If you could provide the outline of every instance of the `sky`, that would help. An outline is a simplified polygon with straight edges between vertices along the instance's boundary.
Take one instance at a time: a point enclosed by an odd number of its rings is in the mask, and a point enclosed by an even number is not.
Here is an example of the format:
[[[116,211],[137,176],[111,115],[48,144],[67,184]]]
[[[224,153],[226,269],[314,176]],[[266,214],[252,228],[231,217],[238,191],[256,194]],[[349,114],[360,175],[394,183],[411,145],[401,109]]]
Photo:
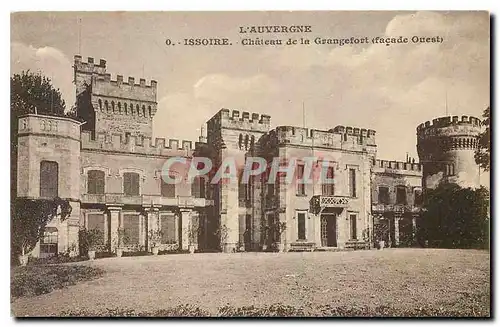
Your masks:
[[[107,60],[107,70],[115,80],[117,74],[139,78],[158,80],[158,109],[153,124],[155,137],[197,140],[202,125],[221,108],[269,114],[272,127],[283,125],[304,126],[325,130],[341,125],[373,129],[377,132],[378,158],[404,161],[407,154],[418,159],[416,151],[416,128],[420,123],[445,115],[472,115],[480,118],[483,111],[490,103],[490,53],[489,16],[487,12],[325,12],[172,12],[36,12],[14,13],[11,17],[11,74],[26,69],[41,72],[53,80],[53,84],[61,90],[68,105],[75,102],[72,65],[74,54]],[[256,47],[242,47],[239,27],[256,25],[310,25],[313,33],[291,34],[261,34],[252,36],[266,39],[297,37],[315,38],[384,37],[440,36],[445,40],[441,43],[385,45],[381,44],[353,45],[264,46]],[[224,47],[165,46],[166,38],[176,41],[200,37],[227,37],[234,45]]]

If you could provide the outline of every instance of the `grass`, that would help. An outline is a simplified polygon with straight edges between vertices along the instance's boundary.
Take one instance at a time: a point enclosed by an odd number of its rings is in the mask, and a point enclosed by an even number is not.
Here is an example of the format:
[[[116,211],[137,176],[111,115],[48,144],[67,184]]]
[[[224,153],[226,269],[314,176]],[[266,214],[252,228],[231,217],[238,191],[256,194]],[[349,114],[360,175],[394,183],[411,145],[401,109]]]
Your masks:
[[[29,265],[25,267],[16,267],[11,270],[11,300],[21,297],[26,297],[39,295],[49,293],[56,289],[60,289],[77,283],[81,281],[90,280],[102,276],[104,271],[101,269],[77,265]]]
[[[107,273],[100,279],[83,283],[34,298],[20,298],[12,303],[12,310],[18,316],[161,316],[313,316],[488,316],[490,307],[490,279],[489,252],[472,250],[406,249],[387,249],[382,251],[318,252],[308,253],[241,253],[227,254],[215,253],[185,254],[104,259],[71,265],[82,265],[103,269]]]

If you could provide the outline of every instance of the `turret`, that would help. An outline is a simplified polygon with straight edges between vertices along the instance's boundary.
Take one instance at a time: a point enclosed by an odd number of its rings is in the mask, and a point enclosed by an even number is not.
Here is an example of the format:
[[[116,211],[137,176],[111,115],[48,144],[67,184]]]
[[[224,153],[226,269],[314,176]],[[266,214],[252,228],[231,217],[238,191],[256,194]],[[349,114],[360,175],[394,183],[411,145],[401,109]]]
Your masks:
[[[440,117],[421,124],[417,127],[417,148],[420,161],[423,165],[424,187],[433,188],[443,181],[456,183],[464,187],[479,187],[479,166],[475,163],[474,154],[478,146],[478,140],[481,129],[481,122],[477,117],[465,116]]]

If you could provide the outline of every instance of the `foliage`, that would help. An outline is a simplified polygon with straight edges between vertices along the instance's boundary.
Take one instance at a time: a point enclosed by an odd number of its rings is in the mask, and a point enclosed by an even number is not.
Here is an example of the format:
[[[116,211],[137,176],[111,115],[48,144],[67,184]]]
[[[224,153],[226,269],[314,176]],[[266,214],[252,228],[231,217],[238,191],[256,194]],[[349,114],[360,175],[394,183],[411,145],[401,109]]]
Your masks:
[[[124,228],[118,228],[117,231],[117,239],[115,239],[116,244],[118,248],[122,248],[123,247],[130,241],[130,237],[127,232]]]
[[[12,246],[12,251],[14,255],[22,254],[23,255],[32,251],[44,233],[46,225],[60,213],[60,218],[62,222],[71,214],[72,208],[68,201],[57,197],[53,199],[36,199],[18,198],[14,200],[14,214],[12,217],[12,232],[11,236]]]
[[[82,244],[82,248],[86,248],[89,251],[95,251],[104,244],[104,232],[99,229],[91,229],[89,230],[85,229],[81,229],[80,232],[80,241]]]
[[[78,310],[71,310],[63,311],[61,315],[68,317],[194,317],[291,317],[385,317],[488,317],[490,314],[487,308],[475,299],[471,302],[469,298],[464,309],[460,308],[441,306],[436,306],[408,307],[380,305],[374,306],[339,306],[330,304],[326,304],[308,308],[296,307],[279,303],[275,303],[268,306],[257,307],[253,305],[249,306],[235,307],[228,305],[218,308],[217,312],[213,314],[197,306],[185,304],[151,311],[141,311],[133,309],[115,308],[106,308],[98,311]]]
[[[276,234],[279,240],[282,234],[287,228],[286,222],[278,222],[280,221],[276,222],[271,226],[271,228]]]
[[[430,189],[425,191],[424,198],[422,220],[422,225],[419,229],[419,240],[425,239],[432,246],[451,248],[487,248],[489,244],[489,191],[483,187],[478,189],[466,188],[462,188],[455,184],[442,183],[434,190]]]
[[[75,285],[78,281],[91,280],[97,278],[103,275],[104,271],[100,269],[81,265],[29,265],[25,267],[17,267],[11,270],[11,298],[14,299],[19,297],[34,296],[52,292],[53,290],[62,288],[71,285]]]
[[[374,240],[375,242],[384,241],[387,243],[389,240],[389,223],[387,218],[381,219],[379,217],[378,223],[374,223]]]
[[[148,233],[148,242],[151,247],[156,247],[160,245],[163,234],[163,232],[159,229],[150,229]]]
[[[478,165],[487,171],[491,170],[490,169],[490,148],[491,150],[490,141],[491,137],[490,132],[490,121],[491,123],[490,114],[490,106],[484,110],[483,115],[484,119],[481,124],[487,128],[480,134],[478,148],[475,153],[475,160]]]
[[[14,114],[19,115],[31,113],[35,113],[35,109],[38,114],[61,116],[64,116],[65,104],[60,91],[53,86],[50,79],[40,74],[33,73],[29,71],[22,71],[21,74],[14,74],[11,78],[11,112]]]
[[[221,249],[226,242],[227,242],[229,234],[229,229],[226,225],[222,225],[216,230],[216,234],[219,240],[220,240],[220,243]]]
[[[194,244],[198,236],[200,230],[199,221],[198,219],[193,218],[190,223],[188,229],[188,236],[189,244],[192,245]]]

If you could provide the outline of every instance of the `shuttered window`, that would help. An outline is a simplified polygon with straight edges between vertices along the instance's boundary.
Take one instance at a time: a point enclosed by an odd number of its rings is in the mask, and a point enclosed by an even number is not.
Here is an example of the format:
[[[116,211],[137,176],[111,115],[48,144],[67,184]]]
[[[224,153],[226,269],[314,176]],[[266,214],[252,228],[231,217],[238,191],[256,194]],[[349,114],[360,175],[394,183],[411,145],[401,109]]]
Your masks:
[[[92,170],[88,171],[88,182],[87,193],[90,194],[104,194],[105,188],[105,175],[103,171],[97,170]]]
[[[124,194],[127,195],[133,196],[135,195],[139,195],[139,173],[127,172],[123,174],[123,184]]]
[[[54,198],[58,196],[58,163],[53,161],[41,161],[40,166],[40,197],[45,198]]]

